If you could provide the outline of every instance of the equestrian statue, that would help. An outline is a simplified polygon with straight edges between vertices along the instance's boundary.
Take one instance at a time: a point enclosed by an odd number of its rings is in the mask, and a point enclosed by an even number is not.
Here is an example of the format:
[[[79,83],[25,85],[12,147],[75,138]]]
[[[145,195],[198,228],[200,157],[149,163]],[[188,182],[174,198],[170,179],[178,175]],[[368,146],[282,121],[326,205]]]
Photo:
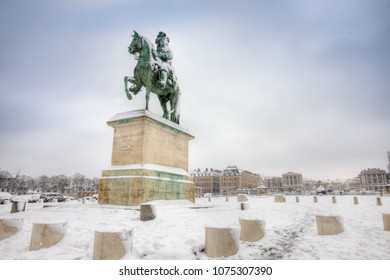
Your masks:
[[[160,32],[157,36],[155,42],[157,46],[157,51],[149,39],[140,35],[134,31],[133,38],[128,48],[128,52],[133,55],[138,62],[134,69],[134,77],[124,76],[125,90],[126,94],[129,100],[133,99],[131,93],[135,95],[139,93],[144,86],[146,90],[145,98],[146,100],[146,105],[145,109],[148,110],[150,94],[151,91],[157,95],[163,110],[163,118],[167,119],[179,125],[180,113],[179,101],[180,97],[180,91],[176,76],[172,65],[173,53],[169,46],[169,39],[164,32]],[[167,107],[168,102],[170,103],[170,111]],[[129,89],[128,85],[129,81],[132,85]]]

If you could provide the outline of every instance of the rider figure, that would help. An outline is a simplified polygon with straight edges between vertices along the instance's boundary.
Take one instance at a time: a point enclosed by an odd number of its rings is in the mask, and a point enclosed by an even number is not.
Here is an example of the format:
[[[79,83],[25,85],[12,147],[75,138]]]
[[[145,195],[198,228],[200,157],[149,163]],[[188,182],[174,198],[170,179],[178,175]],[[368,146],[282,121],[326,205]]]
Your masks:
[[[152,54],[155,58],[155,59],[160,61],[159,65],[159,78],[157,83],[160,87],[164,87],[169,81],[169,77],[171,74],[172,82],[176,80],[171,62],[173,58],[173,52],[170,48],[168,44],[169,43],[169,39],[164,32],[159,32],[155,41],[157,48],[156,52]]]

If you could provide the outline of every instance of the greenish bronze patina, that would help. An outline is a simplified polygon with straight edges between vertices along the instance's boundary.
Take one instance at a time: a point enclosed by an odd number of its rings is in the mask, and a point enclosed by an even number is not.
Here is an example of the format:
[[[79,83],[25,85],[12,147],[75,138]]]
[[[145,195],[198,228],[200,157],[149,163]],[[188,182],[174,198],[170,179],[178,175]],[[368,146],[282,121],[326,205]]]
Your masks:
[[[124,76],[125,89],[126,95],[130,101],[132,98],[131,92],[135,95],[139,93],[143,86],[146,90],[146,103],[145,109],[148,110],[149,104],[150,92],[155,93],[158,97],[161,106],[163,110],[163,118],[168,119],[173,122],[179,124],[180,114],[179,99],[180,95],[180,91],[175,73],[172,65],[173,53],[169,46],[169,39],[163,31],[159,33],[155,41],[157,47],[157,51],[149,39],[140,35],[134,31],[133,39],[128,48],[128,52],[133,55],[138,62],[134,70],[134,77]],[[170,102],[170,109],[168,112],[167,103]],[[129,82],[133,84],[129,89],[128,85]]]
[[[99,182],[99,204],[128,205],[140,205],[138,204],[154,200],[173,200],[184,199],[194,202],[195,194],[193,182],[191,177],[158,171],[141,169],[125,170],[117,170],[103,171],[102,177]]]

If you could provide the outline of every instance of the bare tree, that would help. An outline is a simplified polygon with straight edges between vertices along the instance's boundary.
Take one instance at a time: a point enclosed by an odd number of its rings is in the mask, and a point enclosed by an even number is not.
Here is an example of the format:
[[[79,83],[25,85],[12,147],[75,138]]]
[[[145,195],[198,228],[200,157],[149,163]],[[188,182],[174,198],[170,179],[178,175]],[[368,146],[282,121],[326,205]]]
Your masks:
[[[68,188],[70,185],[70,178],[64,175],[55,175],[57,176],[52,176],[50,179],[52,189],[54,189],[59,192],[64,193],[66,188]]]
[[[86,176],[79,173],[77,173],[73,175],[71,180],[72,182],[72,187],[77,190],[80,191],[84,191],[84,190],[87,186],[87,180]]]
[[[0,191],[11,192],[15,183],[15,178],[7,171],[0,170]]]
[[[91,179],[91,191],[96,192],[98,192],[99,184],[99,178],[94,177],[94,178]]]
[[[38,185],[42,192],[46,192],[50,191],[50,178],[48,176],[44,175],[40,176],[39,175],[38,181]]]

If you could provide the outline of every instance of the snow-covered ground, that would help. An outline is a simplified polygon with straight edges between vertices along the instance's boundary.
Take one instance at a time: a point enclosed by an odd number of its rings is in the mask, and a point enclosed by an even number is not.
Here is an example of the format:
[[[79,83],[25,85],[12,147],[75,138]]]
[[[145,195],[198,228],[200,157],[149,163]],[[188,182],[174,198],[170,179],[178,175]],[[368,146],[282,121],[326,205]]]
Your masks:
[[[46,204],[52,206],[43,208],[43,204],[28,204],[25,212],[10,214],[11,204],[0,206],[0,218],[24,218],[23,230],[8,238],[0,241],[0,259],[6,260],[21,259],[92,259],[92,255],[95,229],[104,227],[111,228],[133,228],[133,249],[123,258],[137,260],[178,260],[209,259],[203,251],[205,239],[205,225],[230,226],[239,226],[239,217],[261,218],[266,224],[266,236],[257,242],[241,242],[237,254],[228,258],[246,260],[265,259],[269,260],[282,259],[308,260],[312,259],[345,260],[390,260],[390,232],[383,230],[382,213],[390,213],[390,197],[382,197],[383,206],[376,206],[376,196],[359,196],[359,205],[353,205],[353,196],[337,196],[337,203],[332,205],[331,196],[320,196],[318,203],[313,203],[313,196],[300,196],[300,202],[296,203],[295,196],[287,196],[287,203],[275,203],[272,195],[262,197],[248,197],[249,209],[242,211],[236,197],[231,197],[227,203],[225,197],[213,197],[211,203],[205,198],[196,199],[195,204],[185,201],[156,201],[157,218],[147,222],[140,221],[139,207],[128,207],[108,205],[104,206],[93,203],[70,202]],[[58,222],[67,220],[68,226],[66,235],[59,243],[50,248],[29,252],[32,224],[40,222]],[[329,236],[318,236],[314,217],[318,214],[335,214],[343,217],[345,231],[339,235]]]

